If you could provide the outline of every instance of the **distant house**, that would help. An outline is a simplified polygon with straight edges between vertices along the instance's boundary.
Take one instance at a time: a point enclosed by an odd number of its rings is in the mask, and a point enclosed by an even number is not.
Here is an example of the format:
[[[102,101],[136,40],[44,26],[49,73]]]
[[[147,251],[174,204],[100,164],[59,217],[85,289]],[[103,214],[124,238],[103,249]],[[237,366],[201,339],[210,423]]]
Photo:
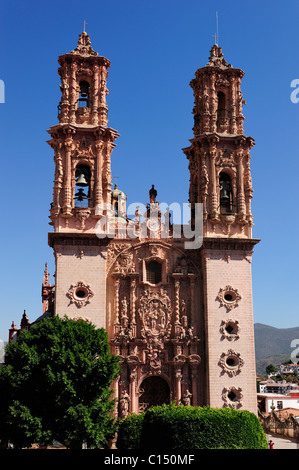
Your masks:
[[[261,393],[271,393],[287,395],[289,391],[299,389],[298,385],[284,381],[276,382],[270,379],[266,380],[259,383]]]
[[[273,410],[275,412],[292,408],[299,410],[299,388],[294,390],[289,390],[289,393],[287,395],[278,393],[260,392],[257,394],[258,408],[261,413],[269,413]]]
[[[295,373],[299,374],[299,364],[294,363],[291,363],[287,364],[282,364],[278,366],[278,371],[279,369],[280,374],[285,375],[290,375]]]

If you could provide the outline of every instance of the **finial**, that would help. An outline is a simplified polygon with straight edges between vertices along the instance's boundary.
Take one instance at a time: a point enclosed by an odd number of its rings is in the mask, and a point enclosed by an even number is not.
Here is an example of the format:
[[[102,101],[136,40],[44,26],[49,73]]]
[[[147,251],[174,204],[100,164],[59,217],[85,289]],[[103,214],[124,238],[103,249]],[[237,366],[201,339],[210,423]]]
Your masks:
[[[78,44],[76,48],[70,52],[72,53],[70,54],[76,54],[86,56],[96,56],[99,54],[98,53],[94,51],[91,45],[90,36],[86,33],[85,28],[86,23],[85,21],[83,22],[84,26],[84,30],[79,36]]]
[[[46,261],[45,266],[45,267],[43,279],[43,285],[49,285],[49,275],[48,268],[48,264]]]

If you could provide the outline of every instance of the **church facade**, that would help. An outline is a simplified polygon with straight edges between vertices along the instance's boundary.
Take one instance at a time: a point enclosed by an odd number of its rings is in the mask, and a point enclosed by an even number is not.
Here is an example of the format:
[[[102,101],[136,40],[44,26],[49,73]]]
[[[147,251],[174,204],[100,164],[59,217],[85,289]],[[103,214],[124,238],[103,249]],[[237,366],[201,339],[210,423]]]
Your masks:
[[[253,217],[251,211],[252,186],[249,154],[255,140],[243,134],[243,123],[241,82],[244,72],[226,63],[219,45],[212,46],[208,63],[197,71],[190,84],[194,92],[194,125],[189,147],[182,149],[188,161],[190,176],[189,199],[191,210],[190,231],[173,224],[169,212],[162,214],[155,187],[149,188],[149,201],[143,214],[137,206],[134,220],[126,215],[126,195],[116,186],[112,188],[111,155],[119,133],[108,125],[106,96],[109,60],[93,51],[88,33],[82,32],[76,49],[59,57],[61,100],[58,107],[58,123],[49,129],[49,145],[53,148],[55,167],[53,198],[50,213],[52,230],[49,234],[49,243],[55,255],[55,286],[51,285],[46,267],[43,285],[43,315],[52,314],[84,319],[107,331],[112,352],[120,356],[121,374],[113,385],[114,397],[118,399],[117,414],[123,418],[129,413],[140,413],[150,406],[174,401],[178,404],[245,409],[255,413],[257,409],[251,264],[254,247],[258,240],[252,238]],[[198,223],[201,228],[201,236],[196,240]]]

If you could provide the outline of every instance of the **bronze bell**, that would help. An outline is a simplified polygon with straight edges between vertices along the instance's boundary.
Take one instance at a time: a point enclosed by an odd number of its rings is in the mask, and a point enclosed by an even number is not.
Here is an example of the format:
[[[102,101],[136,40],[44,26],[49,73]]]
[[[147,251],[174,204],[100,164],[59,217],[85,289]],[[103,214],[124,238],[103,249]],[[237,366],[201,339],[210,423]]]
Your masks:
[[[87,182],[84,174],[82,173],[81,173],[78,178],[76,182],[76,185],[82,187],[84,187],[88,186],[88,182]]]

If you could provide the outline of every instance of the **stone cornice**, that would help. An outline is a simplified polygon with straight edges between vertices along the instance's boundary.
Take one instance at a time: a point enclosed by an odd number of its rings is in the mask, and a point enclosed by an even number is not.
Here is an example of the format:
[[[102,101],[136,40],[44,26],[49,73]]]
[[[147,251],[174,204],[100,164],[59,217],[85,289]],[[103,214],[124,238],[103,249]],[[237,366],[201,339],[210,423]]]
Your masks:
[[[112,237],[99,238],[93,233],[89,233],[57,232],[48,232],[48,242],[49,246],[53,248],[55,245],[70,246],[106,246],[111,242]]]
[[[221,238],[205,237],[203,240],[202,248],[200,249],[207,250],[219,250],[242,251],[249,251],[253,250],[254,246],[260,242],[260,239],[235,238],[224,238],[226,237]]]

